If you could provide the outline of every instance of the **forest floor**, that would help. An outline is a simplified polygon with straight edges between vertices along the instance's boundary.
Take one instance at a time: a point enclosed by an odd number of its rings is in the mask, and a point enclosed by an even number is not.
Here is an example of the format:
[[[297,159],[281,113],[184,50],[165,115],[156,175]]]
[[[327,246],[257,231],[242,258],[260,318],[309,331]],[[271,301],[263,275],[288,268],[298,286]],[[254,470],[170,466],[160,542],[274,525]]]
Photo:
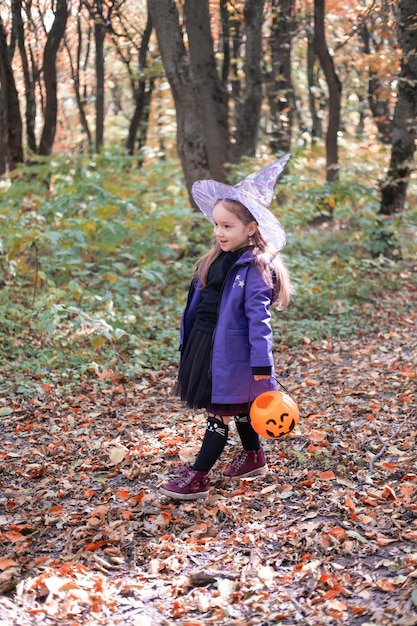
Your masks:
[[[191,461],[205,428],[205,416],[187,411],[171,393],[176,368],[160,373],[156,380],[124,381],[113,371],[102,372],[96,381],[85,381],[72,396],[60,397],[59,388],[45,385],[43,397],[0,401],[1,446],[0,451],[0,625],[54,625],[193,626],[210,624],[231,626],[280,624],[373,626],[417,624],[417,411],[416,407],[417,319],[417,293],[410,290],[407,309],[399,313],[394,300],[405,295],[392,293],[364,307],[373,329],[350,340],[330,339],[318,344],[305,339],[298,347],[276,346],[277,374],[298,400],[301,416],[296,430],[283,441],[264,440],[270,471],[266,477],[249,481],[222,480],[222,468],[239,448],[234,428],[223,457],[213,472],[209,499],[192,502],[175,502],[159,494],[158,486],[176,465]]]

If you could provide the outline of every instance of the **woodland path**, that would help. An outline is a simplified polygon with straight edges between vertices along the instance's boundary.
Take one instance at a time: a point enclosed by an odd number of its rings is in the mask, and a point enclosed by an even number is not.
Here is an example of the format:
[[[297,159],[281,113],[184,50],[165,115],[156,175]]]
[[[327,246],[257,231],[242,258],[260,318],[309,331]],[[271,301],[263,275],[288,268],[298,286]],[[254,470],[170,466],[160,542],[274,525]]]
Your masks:
[[[192,460],[205,425],[204,415],[191,414],[171,394],[176,369],[161,372],[157,378],[125,383],[112,371],[103,372],[97,381],[84,382],[72,396],[60,397],[59,389],[46,386],[42,397],[0,403],[1,442],[0,447],[0,625],[121,625],[125,626],[288,625],[410,626],[417,623],[417,414],[416,410],[417,356],[417,293],[411,290],[406,314],[397,313],[394,293],[365,306],[363,313],[370,316],[372,331],[344,342],[335,337],[316,345],[307,338],[296,348],[277,346],[277,373],[294,394],[301,408],[301,421],[291,436],[279,442],[265,441],[271,473],[261,480],[228,482],[221,479],[222,463],[214,470],[210,497],[204,501],[177,504],[159,495],[157,487],[173,466]],[[233,430],[222,464],[236,452],[237,440]]]

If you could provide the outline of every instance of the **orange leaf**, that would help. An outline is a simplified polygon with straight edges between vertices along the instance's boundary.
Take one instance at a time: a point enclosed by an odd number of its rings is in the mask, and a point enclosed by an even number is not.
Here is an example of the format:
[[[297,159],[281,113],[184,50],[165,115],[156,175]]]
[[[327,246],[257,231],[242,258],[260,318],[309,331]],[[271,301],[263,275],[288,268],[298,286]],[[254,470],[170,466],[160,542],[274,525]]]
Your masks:
[[[116,494],[116,497],[121,500],[127,500],[131,497],[131,493],[128,491],[124,489],[120,489]]]
[[[171,614],[173,618],[177,618],[182,616],[184,614],[185,610],[183,604],[183,603],[178,600],[174,600],[173,604],[172,605]]]
[[[392,470],[396,469],[399,465],[399,463],[397,463],[393,464],[385,461],[381,463],[381,466],[385,469]]]
[[[338,585],[337,587],[333,589],[329,589],[324,595],[323,598],[327,600],[333,599],[334,598],[341,593],[341,589]]]
[[[330,573],[326,572],[322,573],[319,579],[320,582],[328,582],[329,580],[333,580],[333,579]]]
[[[56,506],[52,506],[48,511],[49,514],[55,514],[59,513],[63,510],[63,506],[61,505],[54,505]]]
[[[385,500],[396,500],[396,496],[394,491],[390,486],[386,485],[383,490],[382,493],[382,498]]]
[[[18,567],[18,563],[14,561],[7,557],[1,557],[0,560],[0,570],[3,571],[11,567]]]
[[[369,504],[369,505],[374,507],[377,506],[377,501],[369,497],[365,497],[361,499],[361,502],[364,503]]]
[[[409,403],[413,401],[414,399],[414,397],[410,394],[405,393],[400,396],[399,399],[400,402]]]
[[[42,564],[46,562],[47,562],[49,557],[45,556],[41,556],[34,559],[33,563],[37,566]]]
[[[89,571],[89,569],[81,563],[77,562],[76,564],[75,562],[75,567],[79,574],[87,574]]]
[[[21,541],[25,541],[26,537],[19,532],[13,531],[8,531],[4,533],[8,540],[13,543]]]
[[[410,500],[412,495],[414,491],[414,488],[410,486],[406,485],[402,485],[400,489],[400,490],[402,494],[406,500]]]
[[[98,540],[100,541],[93,542],[86,545],[85,548],[86,551],[94,551],[112,542],[107,540]]]
[[[334,537],[339,541],[341,542],[346,540],[347,538],[347,534],[345,530],[341,527],[336,527],[327,532],[329,533],[328,534]]]
[[[400,373],[401,377],[406,378],[410,378],[414,379],[417,378],[417,372],[415,369],[407,368],[400,370]]]
[[[404,481],[408,480],[411,481],[416,481],[417,479],[417,474],[413,473],[408,473],[404,475],[402,479]]]
[[[312,430],[308,432],[308,437],[309,437],[311,441],[318,442],[323,441],[325,440],[327,436],[326,432],[314,429],[312,429]]]
[[[98,371],[96,373],[97,378],[100,380],[110,379],[114,379],[115,375],[115,373],[113,370],[109,369],[104,369],[102,372]]]
[[[346,504],[352,513],[356,513],[355,506],[352,500],[349,496],[346,496],[345,500]]]
[[[333,471],[325,471],[321,473],[320,472],[319,477],[320,479],[326,481],[334,480],[336,477]]]
[[[357,606],[353,606],[351,609],[353,615],[360,615],[366,612],[368,609],[367,607]]]
[[[385,579],[380,579],[376,584],[377,588],[382,591],[386,592],[390,592],[394,590],[394,585],[389,581]]]

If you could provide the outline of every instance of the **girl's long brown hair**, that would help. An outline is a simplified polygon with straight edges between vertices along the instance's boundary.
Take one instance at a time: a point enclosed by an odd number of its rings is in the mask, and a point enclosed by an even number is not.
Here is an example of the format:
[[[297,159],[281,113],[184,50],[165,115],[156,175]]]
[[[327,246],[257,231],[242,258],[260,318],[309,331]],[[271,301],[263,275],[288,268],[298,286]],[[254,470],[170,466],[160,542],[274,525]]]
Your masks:
[[[277,296],[274,306],[280,310],[284,310],[288,306],[291,299],[295,292],[287,267],[281,255],[274,250],[257,229],[251,238],[253,247],[253,253],[255,257],[255,265],[259,267],[266,284],[275,290]],[[197,262],[195,275],[201,282],[204,288],[207,281],[207,276],[211,265],[220,254],[222,250],[217,240],[209,251],[200,258]],[[244,205],[237,201],[229,199],[219,199],[215,204],[222,202],[227,210],[234,214],[246,225],[255,221],[252,215]]]

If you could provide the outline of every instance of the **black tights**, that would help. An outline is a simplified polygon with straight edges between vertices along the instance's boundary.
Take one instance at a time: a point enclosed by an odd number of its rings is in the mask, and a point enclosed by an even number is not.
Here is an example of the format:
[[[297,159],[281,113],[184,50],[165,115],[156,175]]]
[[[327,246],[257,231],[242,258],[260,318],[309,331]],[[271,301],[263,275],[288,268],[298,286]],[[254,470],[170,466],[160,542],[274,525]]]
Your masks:
[[[228,424],[223,420],[222,416],[213,415],[209,415],[207,421],[207,427],[199,453],[192,467],[196,471],[209,472],[221,455],[223,451],[227,441],[229,429]],[[242,443],[244,450],[249,451],[253,450],[257,451],[261,448],[259,437],[251,425],[248,414],[239,414],[234,417],[237,431]]]

